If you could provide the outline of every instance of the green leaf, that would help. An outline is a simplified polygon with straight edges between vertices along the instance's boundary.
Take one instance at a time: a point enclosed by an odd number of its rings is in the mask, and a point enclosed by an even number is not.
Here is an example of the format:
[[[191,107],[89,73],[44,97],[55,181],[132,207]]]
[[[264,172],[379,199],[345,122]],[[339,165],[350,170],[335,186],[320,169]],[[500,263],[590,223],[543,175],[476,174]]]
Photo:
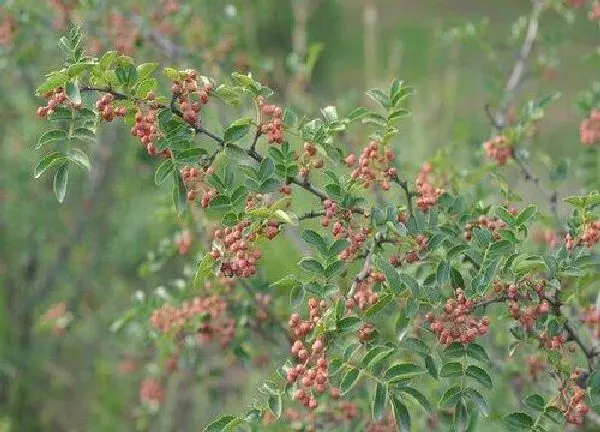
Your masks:
[[[411,291],[413,295],[415,298],[419,298],[420,292],[419,282],[413,277],[405,273],[398,273],[401,280]]]
[[[230,143],[238,141],[244,137],[249,131],[252,123],[252,118],[248,117],[243,117],[232,122],[227,128],[224,133],[224,138],[225,142]]]
[[[443,377],[450,377],[459,376],[463,374],[463,366],[461,363],[457,362],[449,362],[445,364],[444,364],[440,370],[440,376]]]
[[[214,258],[209,254],[211,253],[206,253],[203,257],[198,263],[196,268],[196,272],[194,280],[194,287],[199,287],[202,281],[211,276],[213,268],[216,262]]]
[[[206,150],[202,148],[196,147],[191,147],[193,148],[188,148],[179,152],[177,152],[175,156],[177,161],[183,163],[193,163],[198,162],[201,158],[207,154]]]
[[[40,96],[45,94],[59,87],[63,87],[69,78],[67,74],[62,72],[54,72],[47,76],[46,80],[44,82],[36,91],[36,95]]]
[[[462,400],[459,400],[456,404],[454,410],[454,430],[457,432],[465,432],[467,428],[468,424],[468,415],[466,407]]]
[[[461,344],[457,342],[454,342],[449,345],[445,348],[443,352],[444,356],[451,358],[459,358],[464,356],[465,354],[465,347]]]
[[[397,430],[400,432],[411,432],[411,422],[410,415],[405,405],[394,395],[390,393],[390,400],[396,424]]]
[[[206,426],[203,430],[203,432],[226,432],[231,430],[231,428],[243,422],[244,421],[232,415],[227,415],[218,418],[214,421]]]
[[[380,256],[376,256],[376,265],[381,269],[385,276],[387,280],[389,286],[392,291],[395,295],[399,295],[405,291],[404,285],[401,280],[399,275],[395,268],[386,260]]]
[[[317,260],[313,258],[307,257],[299,261],[298,265],[305,270],[318,275],[323,275],[325,271],[321,263]]]
[[[295,126],[298,121],[298,117],[296,113],[290,108],[286,106],[283,117],[283,124],[288,128]]]
[[[349,243],[349,241],[345,239],[337,239],[339,240],[335,240],[333,244],[329,247],[329,249],[326,254],[327,257],[337,257],[342,251],[348,247]]]
[[[58,202],[63,203],[65,197],[68,180],[69,164],[65,161],[57,170],[54,176],[53,183],[53,189]]]
[[[376,386],[375,394],[372,401],[372,411],[373,417],[378,421],[382,419],[387,399],[388,388],[387,385],[380,382],[378,382]]]
[[[386,118],[379,114],[378,114],[371,112],[369,113],[368,113],[362,117],[362,123],[367,124],[373,124],[382,127],[386,127],[387,123],[387,122]]]
[[[336,107],[332,105],[330,105],[321,109],[321,112],[324,118],[330,123],[338,120],[338,115]]]
[[[429,401],[425,395],[418,390],[414,388],[410,387],[400,387],[398,390],[403,393],[405,393],[409,395],[417,401],[426,412],[430,413],[432,410],[431,405]]]
[[[292,286],[292,287],[290,291],[290,305],[294,308],[295,308],[302,304],[303,301],[305,296],[305,291],[304,287],[301,283],[297,283]]]
[[[425,366],[428,372],[433,378],[437,379],[438,377],[438,372],[437,367],[433,358],[431,355],[425,355],[424,360]]]
[[[514,431],[529,431],[534,424],[534,420],[530,416],[525,413],[521,412],[515,412],[502,417],[503,422],[509,430]]]
[[[529,394],[531,395],[527,395],[523,400],[523,403],[530,408],[531,408],[537,411],[544,411],[545,407],[545,402],[543,396],[542,396],[538,394]]]
[[[316,247],[319,252],[323,255],[327,257],[329,256],[329,251],[327,243],[325,239],[321,235],[316,232],[312,230],[305,230],[302,235],[302,238],[309,244]]]
[[[390,102],[390,98],[384,92],[379,89],[374,88],[367,91],[366,93],[372,100],[376,102],[383,108],[387,110],[389,108]]]
[[[368,112],[367,108],[362,107],[358,107],[351,112],[347,115],[347,119],[351,121],[364,117]]]
[[[280,418],[282,411],[282,405],[281,394],[277,393],[279,394],[269,396],[268,401],[269,408],[276,418]]]
[[[65,91],[67,95],[72,101],[76,103],[80,103],[81,101],[81,96],[80,92],[79,87],[76,82],[70,81],[66,83],[65,87]]]
[[[67,159],[88,170],[91,171],[91,164],[87,154],[80,149],[76,148],[71,148],[67,153]]]
[[[325,276],[328,280],[336,276],[342,272],[345,267],[345,262],[341,260],[337,260],[333,262],[332,262],[326,267],[325,272]]]
[[[45,156],[39,161],[34,169],[34,177],[38,178],[49,168],[60,163],[66,161],[66,155],[61,152],[52,152]]]
[[[184,209],[185,211],[187,196],[186,189],[182,179],[178,172],[174,169],[173,174],[172,199],[178,213],[183,213]]]
[[[354,330],[358,328],[362,321],[359,316],[346,316],[338,321],[337,324],[337,329],[343,332],[348,331],[350,331]]]
[[[461,398],[462,394],[462,390],[460,386],[452,386],[445,391],[442,395],[440,399],[439,404],[440,408],[448,408],[456,404],[457,401]]]
[[[79,141],[84,141],[95,142],[96,140],[96,136],[93,130],[83,127],[79,128],[77,128],[72,132],[71,137],[71,138],[81,140]]]
[[[517,215],[516,219],[516,223],[517,225],[521,225],[527,223],[537,212],[537,206],[533,205],[530,205],[524,209]]]
[[[489,361],[489,358],[485,350],[481,345],[474,343],[470,343],[466,348],[466,355],[471,358],[485,363]]]
[[[466,375],[472,378],[481,384],[489,389],[493,387],[492,383],[492,379],[486,371],[480,367],[475,365],[469,365],[466,370]]]
[[[160,65],[157,63],[144,63],[137,66],[137,77],[139,81],[140,81],[144,80],[148,78],[158,69]]]
[[[488,404],[484,396],[479,392],[471,387],[467,387],[464,391],[465,397],[475,404],[482,415],[487,416],[489,415],[490,409]]]
[[[441,286],[445,285],[448,282],[450,274],[450,267],[447,261],[440,261],[440,262],[437,267],[436,271],[436,275],[437,283]]]
[[[298,218],[296,214],[290,212],[286,212],[280,209],[279,209],[272,213],[273,220],[274,219],[283,222],[293,226],[298,226],[299,222]]]
[[[67,137],[67,132],[59,129],[51,130],[46,132],[39,138],[38,142],[35,147],[35,149],[39,149],[43,146],[51,142],[56,141],[65,140]]]
[[[378,313],[392,301],[393,296],[388,293],[384,293],[384,294],[380,296],[378,302],[372,305],[364,311],[363,316],[365,318],[374,316]]]
[[[356,384],[360,377],[361,371],[358,369],[351,367],[344,375],[341,381],[340,386],[341,393],[344,395]]]
[[[166,159],[160,164],[155,173],[154,179],[155,185],[160,185],[165,182],[168,176],[172,173],[175,168],[172,159]]]
[[[394,351],[394,347],[382,346],[375,346],[366,353],[361,361],[362,367],[369,368],[371,364],[374,364],[385,359],[391,355]]]
[[[399,381],[404,379],[411,378],[424,372],[420,365],[414,363],[402,362],[398,362],[391,366],[385,371],[384,376],[387,381],[391,383]]]

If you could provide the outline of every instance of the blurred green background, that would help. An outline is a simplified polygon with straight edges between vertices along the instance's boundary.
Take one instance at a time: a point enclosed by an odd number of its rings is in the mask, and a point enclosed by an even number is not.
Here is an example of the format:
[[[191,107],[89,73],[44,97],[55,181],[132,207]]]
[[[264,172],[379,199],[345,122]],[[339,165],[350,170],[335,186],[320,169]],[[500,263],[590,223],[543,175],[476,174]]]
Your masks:
[[[413,112],[395,145],[411,177],[420,163],[445,147],[456,153],[458,168],[479,156],[490,129],[483,107],[487,103],[494,104],[516,54],[511,38],[531,4],[524,0],[238,0],[122,1],[103,0],[73,1],[3,0],[0,13],[0,431],[129,431],[138,423],[138,386],[144,374],[141,361],[136,372],[123,374],[124,360],[152,355],[133,351],[128,334],[111,334],[111,323],[130,307],[135,291],[147,293],[180,273],[185,259],[171,258],[157,273],[148,272],[148,252],[169,248],[179,227],[168,215],[168,191],[153,186],[153,163],[139,150],[124,128],[104,128],[96,145],[91,147],[93,173],[73,172],[65,204],[59,205],[54,198],[50,176],[35,181],[31,175],[39,153],[33,148],[44,125],[34,114],[41,101],[33,94],[46,71],[60,67],[56,40],[71,23],[80,24],[89,43],[104,50],[125,45],[138,62],[153,61],[178,67],[193,67],[220,80],[236,67],[248,67],[279,92],[278,101],[291,104],[301,112],[317,112],[320,107],[333,103],[344,113],[363,100],[364,90],[400,77],[417,90],[412,102]],[[564,17],[550,12],[544,18],[541,41],[532,60],[520,101],[558,91],[564,96],[551,107],[540,131],[528,145],[536,148],[533,164],[546,174],[551,162],[568,157],[575,167],[582,157],[576,128],[582,115],[576,108],[577,97],[598,75],[598,28],[579,10],[572,25]],[[237,368],[224,381],[180,377],[169,384],[171,401],[149,428],[156,431],[194,431],[223,409],[240,410],[249,404],[258,377]],[[65,302],[71,322],[58,334],[40,323],[40,318],[54,303]],[[294,251],[287,260],[268,254],[267,270],[282,275],[295,266]],[[321,47],[310,81],[299,75],[298,64],[317,50]],[[535,200],[535,189],[511,179],[519,192]],[[229,394],[224,407],[213,401],[207,389]],[[219,58],[219,46],[231,39],[234,46]],[[178,12],[161,18],[169,3],[178,4]],[[577,174],[570,174],[567,188],[578,190]],[[283,240],[273,247],[294,248],[294,244]],[[505,170],[506,178],[517,178],[515,168]],[[365,137],[348,136],[349,146]],[[125,17],[127,25],[120,27],[115,17]],[[134,23],[140,28],[135,35],[128,34]],[[172,27],[163,32],[158,21]]]

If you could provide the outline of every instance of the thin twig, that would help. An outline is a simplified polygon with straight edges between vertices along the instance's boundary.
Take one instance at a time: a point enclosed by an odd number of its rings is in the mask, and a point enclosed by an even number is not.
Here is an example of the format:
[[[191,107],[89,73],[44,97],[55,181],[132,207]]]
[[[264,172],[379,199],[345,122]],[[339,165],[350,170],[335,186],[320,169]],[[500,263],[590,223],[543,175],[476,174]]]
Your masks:
[[[363,263],[362,269],[354,278],[350,289],[346,295],[346,298],[351,298],[355,293],[359,283],[367,279],[370,273],[371,269],[372,261],[376,251],[377,247],[383,242],[384,238],[382,234],[378,232],[376,235]]]

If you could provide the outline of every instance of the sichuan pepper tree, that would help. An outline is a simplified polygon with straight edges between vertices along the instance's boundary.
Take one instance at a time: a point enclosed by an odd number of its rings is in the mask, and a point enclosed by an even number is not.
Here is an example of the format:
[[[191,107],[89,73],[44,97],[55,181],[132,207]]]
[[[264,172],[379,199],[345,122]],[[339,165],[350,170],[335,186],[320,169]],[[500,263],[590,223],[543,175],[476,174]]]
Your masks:
[[[492,138],[482,140],[482,152],[493,164],[483,166],[493,179],[503,165],[514,164],[541,192],[544,208],[519,202],[504,182],[494,181],[482,189],[479,179],[451,169],[452,156],[443,152],[411,174],[396,154],[394,142],[409,111],[410,88],[396,79],[386,88],[367,91],[377,109],[359,107],[342,116],[334,106],[324,107],[317,119],[298,115],[291,108],[278,105],[273,91],[247,74],[235,73],[221,84],[193,69],[178,70],[151,63],[136,64],[133,58],[111,51],[97,58],[85,56],[78,28],[59,40],[66,59],[63,69],[50,73],[37,92],[47,100],[37,113],[53,125],[38,141],[46,152],[34,169],[36,178],[51,172],[57,200],[64,201],[71,169],[93,169],[84,147],[95,139],[97,128],[123,121],[130,129],[133,141],[156,160],[155,184],[171,183],[173,207],[189,228],[176,238],[179,254],[197,253],[196,267],[173,292],[146,298],[139,294],[136,305],[113,325],[116,331],[134,321],[143,322],[149,340],[157,345],[163,365],[142,383],[139,397],[148,410],[158,410],[165,397],[164,380],[191,355],[215,345],[242,358],[248,358],[247,338],[256,333],[276,356],[277,369],[259,390],[254,404],[245,412],[219,417],[203,430],[412,430],[432,430],[445,425],[464,432],[501,423],[511,430],[545,431],[598,422],[593,409],[600,397],[597,290],[600,194],[592,189],[577,196],[560,197],[556,190],[547,190],[518,148],[538,126],[555,95],[528,102],[520,115],[509,112],[512,95],[519,85],[546,1],[535,1],[522,49],[508,80],[502,106],[490,115]],[[299,272],[274,281],[260,267],[268,242],[299,231],[308,254],[298,262]],[[598,92],[593,90],[584,96],[581,141],[591,147],[597,145]],[[548,376],[526,392],[508,385],[511,363],[535,379]],[[537,219],[551,220],[553,235],[542,237],[547,247],[540,248],[530,237],[530,228]],[[351,153],[342,145],[344,137],[361,128],[368,130],[361,152]],[[213,129],[214,113],[222,103],[238,114],[233,121]],[[572,214],[563,220],[556,207],[563,202],[572,207]],[[206,218],[218,221],[213,229],[203,230]],[[506,391],[518,395],[507,402]]]

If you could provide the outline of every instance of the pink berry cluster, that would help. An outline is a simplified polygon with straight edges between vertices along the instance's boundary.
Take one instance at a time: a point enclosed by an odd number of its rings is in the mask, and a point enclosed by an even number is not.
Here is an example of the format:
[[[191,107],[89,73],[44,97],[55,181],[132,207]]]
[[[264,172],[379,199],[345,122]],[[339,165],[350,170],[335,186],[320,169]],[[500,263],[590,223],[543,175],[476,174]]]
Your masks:
[[[526,329],[531,330],[533,327],[538,317],[548,314],[550,311],[550,303],[546,300],[544,291],[545,285],[545,280],[533,280],[528,277],[515,283],[510,283],[506,284],[498,280],[494,281],[492,285],[495,292],[499,293],[503,293],[508,297],[507,304],[509,314],[516,320]],[[535,291],[535,295],[531,294]]]
[[[374,325],[371,323],[364,323],[357,331],[357,336],[360,342],[366,342],[371,339],[373,333],[375,329]]]
[[[580,142],[586,146],[591,146],[599,142],[600,142],[600,109],[595,109],[590,113],[589,117],[583,120],[580,124],[579,133],[580,131]],[[600,8],[599,11],[600,14]]]
[[[393,255],[389,257],[388,262],[395,267],[401,266],[403,261],[408,264],[414,263],[420,260],[419,254],[427,250],[428,246],[429,238],[425,235],[420,234],[415,237],[415,245],[413,249],[405,253],[403,257],[399,255]]]
[[[366,432],[393,432],[397,431],[396,423],[391,413],[389,413],[380,420],[371,422],[367,427]]]
[[[430,324],[431,331],[437,336],[440,343],[446,345],[455,342],[459,342],[464,345],[472,342],[479,336],[484,335],[488,332],[489,326],[489,319],[487,316],[479,317],[471,315],[475,305],[472,300],[466,298],[462,289],[455,289],[453,298],[449,298],[444,306],[444,310],[438,318],[431,312],[427,313],[425,318]]]
[[[494,161],[497,166],[502,166],[506,164],[508,160],[513,157],[514,149],[510,144],[505,136],[499,135],[492,139],[485,142],[483,145],[484,150],[486,155],[490,160]]]
[[[568,379],[563,382],[560,389],[560,398],[559,407],[563,413],[568,424],[579,425],[583,425],[583,418],[589,413],[590,407],[585,403],[586,390],[578,385],[578,381],[581,377],[582,373],[580,369],[576,368],[571,373]]]
[[[186,228],[180,232],[175,235],[174,243],[177,245],[178,251],[180,255],[187,255],[193,243],[193,238],[192,234],[190,230]]]
[[[272,144],[274,143],[279,144],[283,143],[284,137],[282,115],[283,117],[283,109],[279,106],[272,104],[267,104],[262,96],[258,96],[256,99],[256,103],[260,111],[261,122],[260,123],[260,133],[267,136],[268,143]]]
[[[197,81],[197,73],[193,70],[189,70],[183,73],[182,79],[173,82],[171,89],[180,110],[183,120],[194,127],[198,122],[198,115],[201,109],[202,105],[206,105],[209,101],[211,93],[214,87],[212,83],[206,82],[200,87]]]
[[[357,286],[353,296],[346,300],[345,308],[347,313],[350,313],[356,306],[361,312],[368,307],[373,305],[378,302],[379,298],[378,294],[373,289],[376,283],[385,281],[386,279],[384,274],[380,272],[376,272],[371,270],[365,279],[357,282]]]
[[[116,117],[125,117],[127,111],[125,107],[114,107],[113,104],[114,98],[112,94],[106,92],[101,98],[96,101],[95,106],[98,111],[101,118],[107,122],[111,122]]]
[[[68,310],[66,303],[60,302],[51,305],[47,311],[40,317],[40,323],[45,326],[47,325],[52,326],[52,330],[55,334],[60,336],[63,335],[72,318],[72,314]]]
[[[323,159],[317,158],[317,148],[313,143],[309,142],[304,142],[303,148],[303,152],[301,158],[300,177],[307,178],[312,168],[319,169],[323,167],[324,165]]]
[[[14,18],[8,13],[4,14],[2,8],[0,8],[0,47],[4,46],[5,47],[12,45],[13,40],[17,27]]]
[[[323,313],[327,308],[327,304],[324,300],[320,302],[315,298],[310,298],[308,303],[310,317],[308,321],[303,321],[298,314],[292,314],[289,321],[291,336],[294,341],[291,348],[291,354],[296,358],[296,364],[286,371],[286,378],[289,384],[297,383],[297,387],[293,397],[306,407],[314,410],[318,404],[315,394],[322,394],[328,390],[331,397],[337,400],[340,396],[340,389],[330,387],[328,376],[329,363],[326,357],[327,348],[324,341],[321,337],[316,338],[312,344],[307,343],[306,337],[319,321]]]
[[[533,381],[536,381],[541,373],[544,371],[545,367],[543,359],[539,356],[529,356],[527,359],[528,374]]]
[[[395,179],[398,173],[396,168],[390,167],[390,163],[395,159],[395,154],[387,146],[383,147],[377,141],[372,140],[363,150],[357,161],[355,154],[350,154],[345,158],[345,162],[348,167],[354,168],[351,174],[352,179],[360,180],[366,190],[373,184],[380,183],[382,189],[386,191],[390,189],[389,180]]]
[[[246,232],[246,228],[250,227],[250,221],[245,220],[240,222],[234,226],[216,230],[214,234],[215,245],[211,252],[211,256],[215,259],[221,259],[220,272],[221,274],[228,277],[238,277],[247,278],[253,276],[256,272],[256,263],[263,253],[253,244],[258,236],[256,232]]]
[[[340,252],[339,258],[346,261],[353,259],[356,255],[368,237],[369,231],[368,227],[354,227],[352,224],[352,211],[349,209],[340,209],[337,203],[328,199],[323,201],[323,205],[325,210],[325,214],[321,221],[322,227],[327,227],[331,225],[332,220],[336,220],[332,225],[332,233],[335,239],[346,239],[351,242],[345,249]]]
[[[600,338],[600,308],[594,305],[589,307],[584,310],[583,315],[581,321],[588,327],[594,338]]]
[[[60,87],[42,96],[47,100],[46,106],[42,106],[37,109],[37,113],[38,117],[43,119],[53,114],[56,108],[66,104],[73,108],[78,110],[82,108],[81,102],[74,102],[69,99],[66,93],[64,88]]]
[[[549,350],[560,351],[563,347],[566,341],[565,336],[561,335],[550,336],[547,331],[543,331],[539,333],[538,338],[542,346]]]
[[[478,227],[483,229],[487,229],[491,233],[494,240],[498,240],[501,238],[499,232],[497,231],[505,227],[506,227],[506,223],[500,219],[493,217],[489,216],[481,215],[476,221],[466,224],[465,229],[463,236],[466,241],[470,241],[473,236],[473,228]]]
[[[416,181],[417,193],[418,191],[417,204],[418,208],[427,213],[427,211],[436,204],[438,198],[444,193],[443,189],[433,186],[429,179],[432,171],[431,163],[425,162],[422,166],[417,176]]]
[[[591,249],[598,243],[600,242],[600,220],[596,220],[586,224],[584,227],[582,235],[578,237],[572,237],[568,232],[565,238],[566,248],[569,251],[573,250],[574,246],[581,245]]]
[[[157,107],[155,103],[151,101],[147,107],[143,107],[139,105],[135,115],[135,125],[130,129],[130,134],[135,137],[138,137],[149,155],[153,156],[157,154],[155,143],[155,141],[158,137],[159,130],[157,123]],[[171,157],[171,153],[169,149],[165,149],[160,154],[165,158]]]
[[[206,167],[201,169],[185,165],[180,171],[182,178],[187,190],[187,200],[194,202],[200,195],[201,208],[208,208],[210,201],[218,195],[218,191],[208,185],[205,181],[207,176],[215,172],[213,167]]]
[[[165,391],[163,383],[159,379],[152,377],[148,377],[143,380],[140,386],[139,391],[139,396],[142,403],[149,405],[156,406],[160,406],[163,402],[165,398]]]
[[[165,304],[151,313],[150,324],[161,333],[169,334],[173,333],[177,334],[186,330],[195,330],[197,342],[203,344],[217,339],[223,347],[227,346],[233,338],[235,329],[234,321],[226,316],[227,304],[223,298],[217,295],[211,295],[203,297],[196,297],[188,301],[184,301],[179,307],[169,304]]]
[[[600,3],[596,2],[592,5],[591,9],[588,13],[588,19],[591,21],[600,21]]]

